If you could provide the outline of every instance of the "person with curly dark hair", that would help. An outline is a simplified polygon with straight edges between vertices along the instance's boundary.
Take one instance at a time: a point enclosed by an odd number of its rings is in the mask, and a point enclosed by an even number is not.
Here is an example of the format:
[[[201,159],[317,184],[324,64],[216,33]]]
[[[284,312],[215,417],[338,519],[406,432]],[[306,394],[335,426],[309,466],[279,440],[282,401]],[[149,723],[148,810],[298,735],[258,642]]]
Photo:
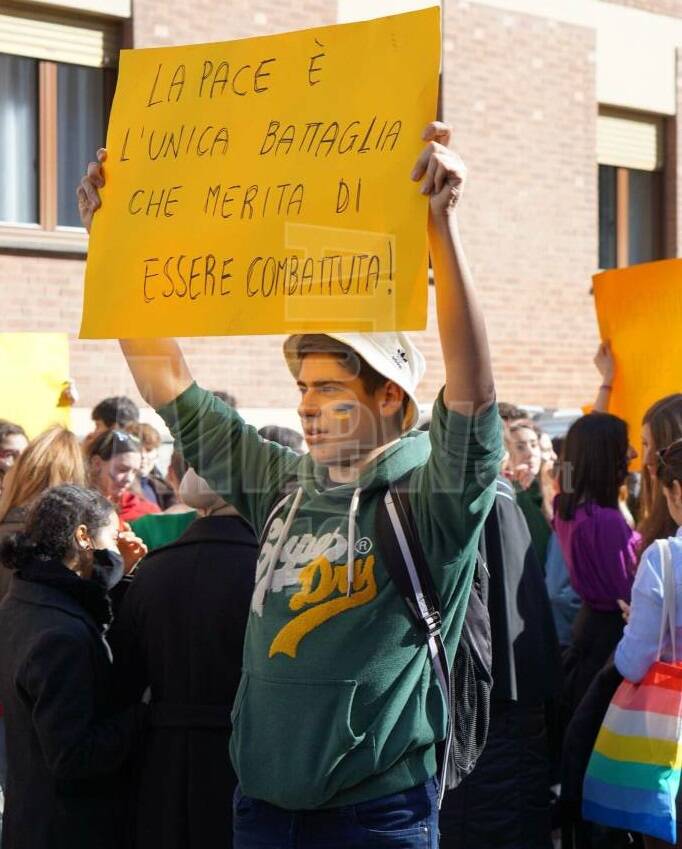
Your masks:
[[[108,591],[123,577],[124,563],[118,548],[119,519],[110,502],[97,492],[73,485],[63,485],[47,490],[30,510],[24,532],[7,537],[0,545],[0,560],[15,572],[9,592],[0,609],[0,700],[4,704],[7,736],[7,777],[2,842],[4,849],[111,849],[121,846],[123,822],[119,809],[124,794],[119,771],[138,741],[145,709],[138,705],[116,714],[113,710],[112,655],[105,638],[112,619]]]

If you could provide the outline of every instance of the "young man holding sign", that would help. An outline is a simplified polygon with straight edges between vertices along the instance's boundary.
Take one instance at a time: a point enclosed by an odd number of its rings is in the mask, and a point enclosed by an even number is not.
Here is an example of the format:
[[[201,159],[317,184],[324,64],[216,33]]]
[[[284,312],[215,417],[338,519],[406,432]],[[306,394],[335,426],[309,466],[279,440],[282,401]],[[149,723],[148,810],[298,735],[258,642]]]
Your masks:
[[[436,281],[438,322],[447,382],[434,406],[430,435],[411,431],[418,417],[415,389],[424,369],[423,357],[403,333],[310,335],[289,337],[284,352],[301,394],[299,412],[310,453],[304,457],[264,440],[231,409],[194,383],[177,344],[170,340],[122,340],[121,345],[141,393],[169,424],[188,462],[239,509],[261,536],[259,563],[246,638],[243,677],[233,710],[231,754],[241,785],[235,800],[235,845],[239,847],[438,846],[435,743],[446,735],[447,709],[434,675],[423,633],[417,630],[384,564],[374,521],[389,484],[408,481],[410,509],[442,606],[442,633],[450,663],[458,642],[471,585],[481,527],[494,498],[494,483],[503,454],[486,331],[461,243],[455,211],[466,178],[463,162],[448,148],[450,129],[436,122],[423,133],[427,144],[411,175],[430,199],[429,240]],[[78,187],[83,224],[89,228],[103,182],[104,151]]]

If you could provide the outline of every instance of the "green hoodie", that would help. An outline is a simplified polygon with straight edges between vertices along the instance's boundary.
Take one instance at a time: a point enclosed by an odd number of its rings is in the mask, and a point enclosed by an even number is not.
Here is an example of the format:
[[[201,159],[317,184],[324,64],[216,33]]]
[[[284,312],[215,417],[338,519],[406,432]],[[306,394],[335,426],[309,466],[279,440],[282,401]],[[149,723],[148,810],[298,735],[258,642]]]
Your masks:
[[[242,677],[232,712],[231,756],[243,793],[289,810],[322,808],[362,802],[405,790],[428,780],[436,771],[435,742],[445,738],[447,707],[432,672],[424,635],[415,625],[385,569],[375,530],[376,511],[389,483],[409,475],[411,510],[441,598],[444,642],[451,662],[457,646],[472,579],[479,534],[495,495],[495,480],[503,454],[500,421],[495,404],[476,418],[446,411],[441,394],[434,406],[430,434],[412,431],[384,450],[354,485],[330,485],[324,468],[274,443],[266,442],[232,409],[194,384],[170,405],[158,410],[172,431],[186,460],[263,535],[246,638]],[[354,542],[353,581],[349,592],[348,539]],[[269,516],[285,491],[288,499]]]

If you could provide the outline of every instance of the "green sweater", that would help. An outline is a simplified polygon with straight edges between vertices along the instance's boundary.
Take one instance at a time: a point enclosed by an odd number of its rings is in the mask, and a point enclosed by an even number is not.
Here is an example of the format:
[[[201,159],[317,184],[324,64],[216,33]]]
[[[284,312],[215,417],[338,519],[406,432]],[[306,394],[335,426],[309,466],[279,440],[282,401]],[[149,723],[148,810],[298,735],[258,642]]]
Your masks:
[[[543,497],[538,480],[536,478],[529,488],[525,490],[516,485],[517,502],[523,513],[529,529],[533,545],[544,574],[546,569],[547,551],[551,534],[551,527],[542,510]]]
[[[198,515],[197,511],[191,510],[186,512],[166,514],[162,513],[148,514],[130,522],[131,527],[135,534],[141,538],[150,552],[158,548],[176,541],[196,519]]]
[[[389,482],[410,476],[410,502],[421,541],[442,600],[444,640],[450,661],[454,657],[472,580],[479,534],[494,497],[496,476],[503,455],[500,421],[495,404],[475,419],[447,411],[441,397],[435,402],[430,434],[412,431],[388,448],[364,472],[355,486],[330,484],[323,469],[310,459],[263,439],[232,409],[194,384],[173,403],[159,410],[187,461],[251,523],[262,541],[244,651],[243,674],[232,712],[231,756],[243,793],[289,810],[322,808],[362,802],[417,786],[436,774],[435,743],[445,737],[447,709],[431,669],[424,636],[413,623],[384,566],[375,532],[376,510]],[[348,537],[354,538],[353,582],[349,593]],[[273,507],[289,489],[291,495],[267,522]]]

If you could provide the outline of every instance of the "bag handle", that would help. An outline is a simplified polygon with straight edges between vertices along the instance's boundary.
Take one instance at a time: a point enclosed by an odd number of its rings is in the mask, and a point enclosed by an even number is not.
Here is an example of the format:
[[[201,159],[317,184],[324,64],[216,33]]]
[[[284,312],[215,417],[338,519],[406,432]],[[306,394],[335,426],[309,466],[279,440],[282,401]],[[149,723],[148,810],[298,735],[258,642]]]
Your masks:
[[[667,630],[671,641],[672,661],[676,664],[676,597],[675,578],[672,563],[672,556],[669,541],[665,539],[656,540],[660,558],[663,588],[663,599],[661,623],[657,660],[661,658],[664,638]]]

